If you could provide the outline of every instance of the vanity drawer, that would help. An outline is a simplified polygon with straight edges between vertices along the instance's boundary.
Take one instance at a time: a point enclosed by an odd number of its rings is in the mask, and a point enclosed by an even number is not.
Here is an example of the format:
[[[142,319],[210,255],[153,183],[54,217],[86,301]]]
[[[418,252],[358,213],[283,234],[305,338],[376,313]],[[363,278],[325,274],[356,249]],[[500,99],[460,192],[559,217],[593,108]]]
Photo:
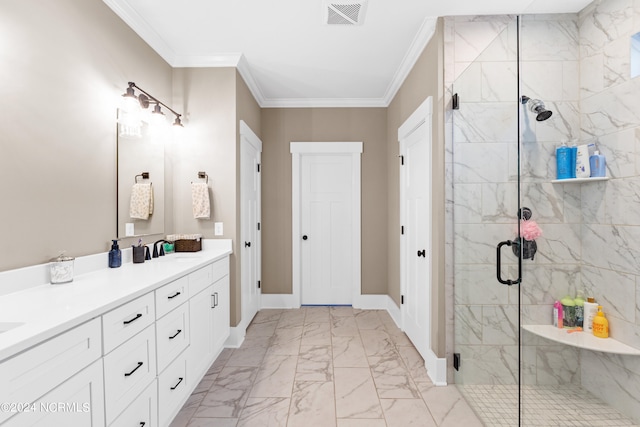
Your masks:
[[[151,325],[134,337],[126,342],[104,357],[105,387],[105,403],[107,424],[111,423],[153,380],[156,374],[156,359],[155,326]]]
[[[195,295],[208,286],[213,282],[213,274],[212,265],[210,264],[193,272],[188,275],[190,295]]]
[[[212,264],[212,269],[213,271],[211,283],[213,283],[219,280],[225,276],[229,274],[229,257],[225,257],[217,261]]]
[[[90,321],[61,334],[14,357],[0,363],[0,403],[31,403],[59,385],[93,362],[99,359],[102,353],[101,344],[100,317]],[[14,413],[0,411],[0,424]]]
[[[185,351],[175,360],[168,366],[166,370],[159,375],[158,380],[158,391],[159,425],[164,426],[169,425],[172,419],[178,412],[190,394],[191,385],[190,380],[187,376],[187,352]]]
[[[104,354],[107,354],[118,346],[144,329],[155,321],[154,294],[151,292],[125,304],[107,313],[102,316],[103,324]]]
[[[154,427],[158,426],[157,420],[158,416],[157,395],[157,383],[155,379],[124,411],[109,427],[126,427],[124,426],[138,427],[142,426],[147,427]]]
[[[176,358],[189,344],[189,304],[185,303],[172,311],[164,317],[156,322],[157,363],[158,372],[162,372],[172,360]]]
[[[170,283],[160,288],[155,291],[156,309],[156,318],[158,319],[188,300],[189,296],[189,281],[187,275]]]

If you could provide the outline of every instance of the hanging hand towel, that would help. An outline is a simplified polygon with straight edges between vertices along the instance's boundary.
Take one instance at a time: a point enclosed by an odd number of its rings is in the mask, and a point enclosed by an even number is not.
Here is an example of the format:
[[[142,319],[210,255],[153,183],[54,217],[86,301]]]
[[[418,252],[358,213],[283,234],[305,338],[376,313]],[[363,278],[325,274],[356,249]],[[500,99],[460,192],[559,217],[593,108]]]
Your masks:
[[[193,212],[194,218],[199,219],[210,219],[210,205],[208,188],[208,184],[204,183],[191,183],[192,193],[192,202]]]
[[[140,219],[147,220],[152,212],[153,195],[151,183],[137,183],[132,186],[130,205],[130,217],[134,219]]]

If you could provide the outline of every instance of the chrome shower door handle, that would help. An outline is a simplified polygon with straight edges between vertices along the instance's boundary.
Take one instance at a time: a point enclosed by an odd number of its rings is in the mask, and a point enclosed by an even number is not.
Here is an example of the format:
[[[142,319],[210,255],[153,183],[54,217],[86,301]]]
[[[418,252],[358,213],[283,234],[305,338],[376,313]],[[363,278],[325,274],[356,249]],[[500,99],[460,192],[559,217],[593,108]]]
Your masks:
[[[497,246],[497,279],[501,284],[505,284],[510,286],[521,282],[520,276],[517,280],[509,280],[511,279],[504,280],[501,275],[501,248],[506,245],[507,246],[512,246],[513,242],[510,240],[500,242]]]

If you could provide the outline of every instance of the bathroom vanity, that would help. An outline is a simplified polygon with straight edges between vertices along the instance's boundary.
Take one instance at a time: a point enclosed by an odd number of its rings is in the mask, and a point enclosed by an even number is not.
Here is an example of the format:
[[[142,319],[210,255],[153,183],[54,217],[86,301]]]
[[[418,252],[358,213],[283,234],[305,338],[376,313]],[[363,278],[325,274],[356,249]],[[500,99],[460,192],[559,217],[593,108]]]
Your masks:
[[[109,269],[105,253],[103,267],[77,276],[73,282],[65,285],[40,285],[0,296],[0,426],[56,425],[63,426],[165,426],[169,425],[222,349],[230,331],[229,259],[231,241],[205,242],[203,251],[192,253],[176,253],[139,264],[124,262],[121,268]]]

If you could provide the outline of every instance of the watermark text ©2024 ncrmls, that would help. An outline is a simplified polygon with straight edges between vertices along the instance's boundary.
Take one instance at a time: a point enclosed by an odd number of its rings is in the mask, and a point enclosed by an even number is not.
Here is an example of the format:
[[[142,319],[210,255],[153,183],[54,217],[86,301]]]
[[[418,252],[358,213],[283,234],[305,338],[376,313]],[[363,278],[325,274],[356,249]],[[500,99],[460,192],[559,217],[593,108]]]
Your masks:
[[[83,403],[79,402],[39,402],[31,403],[9,402],[0,403],[0,412],[11,413],[39,412],[46,413],[83,413],[90,412],[90,404],[87,402]]]

